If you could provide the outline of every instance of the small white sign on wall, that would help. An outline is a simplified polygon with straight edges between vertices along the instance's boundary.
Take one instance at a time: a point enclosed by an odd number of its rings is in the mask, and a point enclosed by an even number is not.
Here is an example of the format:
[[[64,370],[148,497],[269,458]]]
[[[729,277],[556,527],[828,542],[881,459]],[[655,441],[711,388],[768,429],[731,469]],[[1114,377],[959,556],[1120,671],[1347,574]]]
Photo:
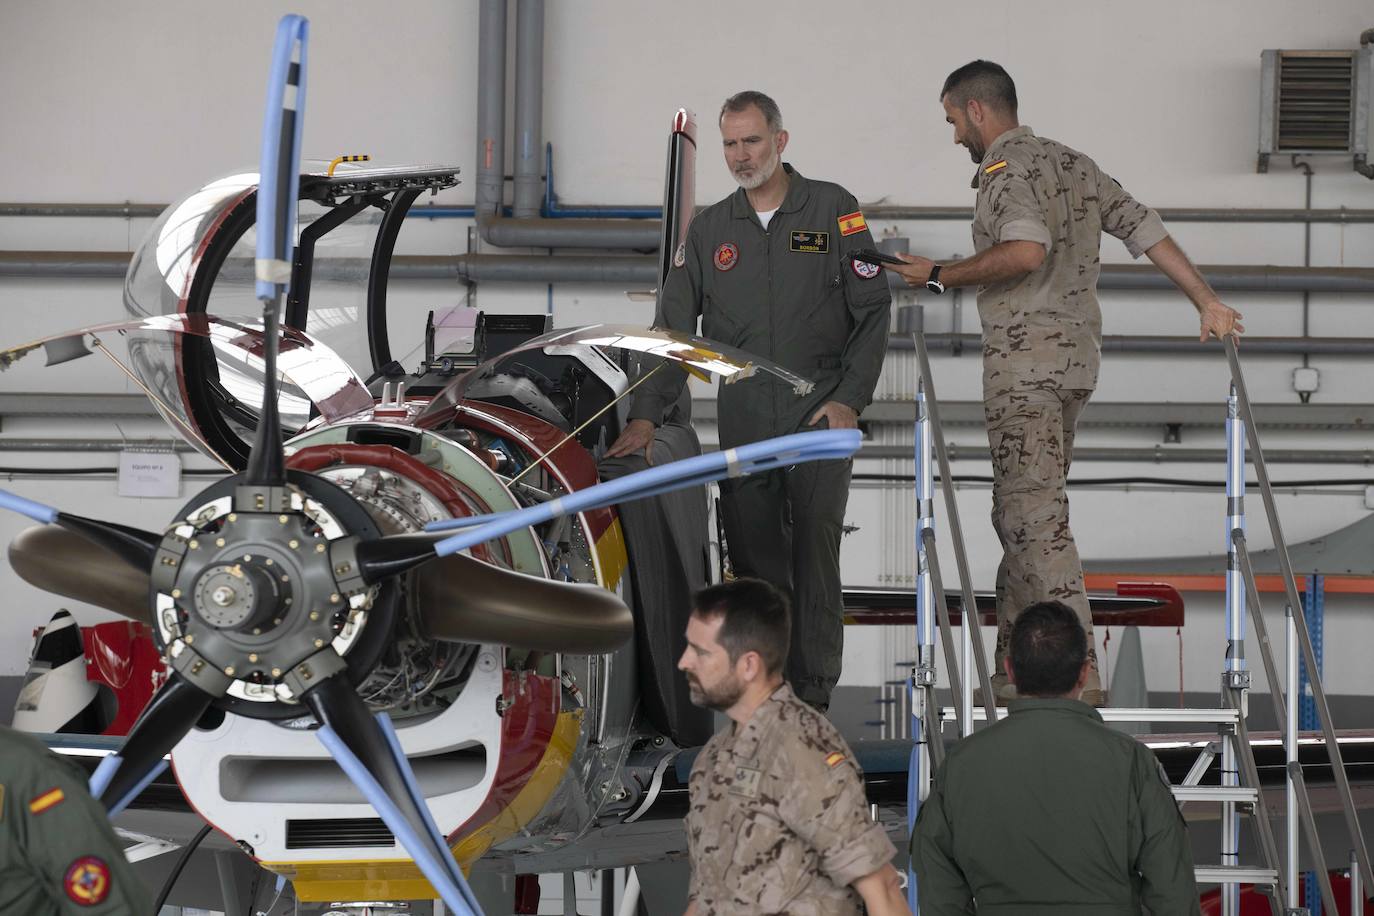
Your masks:
[[[177,454],[170,452],[151,452],[126,450],[119,453],[118,479],[117,494],[123,497],[151,497],[176,498],[181,496],[181,461]]]

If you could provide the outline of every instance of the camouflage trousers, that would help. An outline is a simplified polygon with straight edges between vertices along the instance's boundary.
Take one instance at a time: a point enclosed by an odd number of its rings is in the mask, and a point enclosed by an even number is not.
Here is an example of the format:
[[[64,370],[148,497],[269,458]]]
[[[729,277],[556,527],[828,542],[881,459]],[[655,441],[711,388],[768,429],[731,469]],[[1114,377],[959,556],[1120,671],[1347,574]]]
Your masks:
[[[844,632],[840,562],[840,543],[852,467],[850,459],[803,463],[785,470],[775,470],[722,481],[721,515],[733,574],[761,578],[787,593],[792,607],[791,644],[784,675],[799,699],[824,712],[842,668]]]
[[[1069,508],[1066,487],[1077,421],[1092,392],[1084,389],[1020,389],[985,400],[985,413],[994,475],[992,521],[1004,551],[997,575],[997,636],[994,663],[994,686],[1006,683],[1004,661],[1013,623],[1020,611],[1032,603],[1057,599],[1073,609],[1085,628],[1093,670],[1085,689],[1100,689],[1095,642],[1080,558],[1069,524]]]

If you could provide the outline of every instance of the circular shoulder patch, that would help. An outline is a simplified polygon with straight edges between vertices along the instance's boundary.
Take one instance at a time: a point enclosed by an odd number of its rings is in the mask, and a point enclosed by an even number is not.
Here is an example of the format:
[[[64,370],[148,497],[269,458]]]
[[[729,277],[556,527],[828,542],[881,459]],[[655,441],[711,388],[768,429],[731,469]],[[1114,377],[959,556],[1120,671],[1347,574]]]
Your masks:
[[[67,869],[64,876],[64,888],[67,895],[72,901],[82,906],[94,906],[104,901],[109,895],[111,879],[108,867],[102,859],[94,856],[85,856],[74,861]]]
[[[716,269],[720,271],[729,271],[738,263],[739,251],[736,245],[731,242],[724,242],[716,250],[714,256],[714,264]]]
[[[854,273],[862,279],[872,279],[876,277],[880,274],[882,269],[881,265],[873,264],[855,259],[851,259],[851,265]]]
[[[685,242],[679,244],[674,254],[672,265],[676,268],[682,268],[685,264]]]

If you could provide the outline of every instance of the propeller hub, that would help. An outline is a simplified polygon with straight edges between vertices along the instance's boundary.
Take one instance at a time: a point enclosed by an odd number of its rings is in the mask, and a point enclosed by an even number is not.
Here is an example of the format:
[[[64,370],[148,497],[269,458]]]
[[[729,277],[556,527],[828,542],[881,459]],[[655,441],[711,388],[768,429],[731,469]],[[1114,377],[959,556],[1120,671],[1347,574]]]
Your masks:
[[[199,575],[193,593],[192,605],[198,617],[212,627],[222,630],[261,628],[270,624],[276,611],[290,591],[287,583],[279,581],[269,568],[250,561],[210,566]]]

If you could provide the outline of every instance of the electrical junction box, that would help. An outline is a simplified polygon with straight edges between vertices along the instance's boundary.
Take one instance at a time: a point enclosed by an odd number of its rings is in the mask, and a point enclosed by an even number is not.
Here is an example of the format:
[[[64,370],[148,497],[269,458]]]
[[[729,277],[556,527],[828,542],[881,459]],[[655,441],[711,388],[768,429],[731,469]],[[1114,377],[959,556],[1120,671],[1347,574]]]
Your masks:
[[[1300,367],[1293,370],[1292,383],[1294,391],[1301,394],[1309,394],[1319,390],[1320,374],[1318,369],[1310,367]]]

